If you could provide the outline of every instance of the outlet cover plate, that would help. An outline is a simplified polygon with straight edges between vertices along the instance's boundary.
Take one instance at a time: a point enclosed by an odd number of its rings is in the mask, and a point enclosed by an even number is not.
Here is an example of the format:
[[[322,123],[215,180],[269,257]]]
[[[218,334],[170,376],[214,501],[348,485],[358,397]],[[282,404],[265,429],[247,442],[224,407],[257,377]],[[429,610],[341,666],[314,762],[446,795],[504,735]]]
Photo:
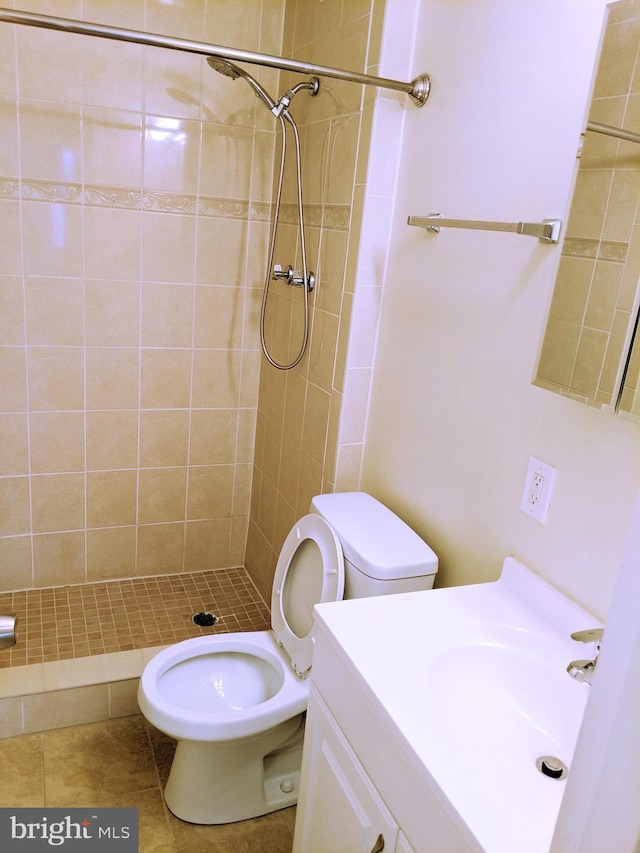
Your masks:
[[[557,469],[534,457],[530,457],[520,507],[521,511],[542,524],[546,524]]]

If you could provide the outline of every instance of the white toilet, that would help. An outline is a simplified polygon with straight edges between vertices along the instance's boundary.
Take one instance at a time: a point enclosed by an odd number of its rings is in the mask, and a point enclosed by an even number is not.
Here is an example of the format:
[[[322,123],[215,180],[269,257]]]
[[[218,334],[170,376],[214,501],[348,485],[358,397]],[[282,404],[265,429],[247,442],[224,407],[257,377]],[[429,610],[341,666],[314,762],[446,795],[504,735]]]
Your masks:
[[[285,539],[275,571],[271,602],[272,631],[221,634],[182,641],[160,652],[144,668],[137,696],[142,713],[156,728],[179,741],[164,794],[168,808],[178,817],[191,823],[214,824],[249,819],[296,803],[313,647],[313,606],[319,602],[428,589],[432,588],[438,565],[437,556],[410,528],[381,503],[363,492],[320,495],[311,501],[311,513],[298,521]]]

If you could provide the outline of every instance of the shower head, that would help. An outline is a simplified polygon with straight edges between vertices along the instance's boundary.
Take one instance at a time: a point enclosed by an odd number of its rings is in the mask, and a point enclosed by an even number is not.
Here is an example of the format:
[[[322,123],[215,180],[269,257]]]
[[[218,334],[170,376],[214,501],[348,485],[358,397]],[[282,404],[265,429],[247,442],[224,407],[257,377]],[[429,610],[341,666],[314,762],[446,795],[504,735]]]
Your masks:
[[[242,77],[251,87],[256,95],[260,98],[271,112],[277,107],[276,103],[269,95],[263,87],[247,72],[238,66],[222,58],[213,56],[209,56],[207,59],[208,64],[216,71],[232,79],[236,79]]]

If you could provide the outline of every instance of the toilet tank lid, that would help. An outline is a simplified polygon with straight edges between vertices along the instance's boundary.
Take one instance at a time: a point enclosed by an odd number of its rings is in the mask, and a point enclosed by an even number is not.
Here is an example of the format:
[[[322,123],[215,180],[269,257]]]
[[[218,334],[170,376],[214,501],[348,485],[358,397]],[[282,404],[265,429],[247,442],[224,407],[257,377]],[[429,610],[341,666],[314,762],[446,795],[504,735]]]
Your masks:
[[[403,521],[384,505],[370,495],[362,492],[347,492],[321,495],[314,497],[311,502],[311,511],[321,515],[331,526],[339,537],[345,558],[366,575],[381,580],[389,580],[435,574],[438,568],[438,558],[431,548]]]

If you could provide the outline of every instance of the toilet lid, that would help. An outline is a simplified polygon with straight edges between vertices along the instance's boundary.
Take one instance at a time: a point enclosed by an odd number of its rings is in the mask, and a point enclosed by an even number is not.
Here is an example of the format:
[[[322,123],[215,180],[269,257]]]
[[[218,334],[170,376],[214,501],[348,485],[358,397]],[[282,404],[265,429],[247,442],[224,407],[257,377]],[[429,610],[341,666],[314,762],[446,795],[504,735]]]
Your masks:
[[[315,514],[309,514],[300,519],[290,531],[282,547],[275,572],[271,602],[271,618],[273,631],[278,641],[290,656],[293,667],[298,675],[304,675],[311,667],[313,651],[312,629],[314,620],[313,611],[314,605],[322,602],[342,600],[344,588],[344,566],[342,549],[336,533],[323,518]]]

